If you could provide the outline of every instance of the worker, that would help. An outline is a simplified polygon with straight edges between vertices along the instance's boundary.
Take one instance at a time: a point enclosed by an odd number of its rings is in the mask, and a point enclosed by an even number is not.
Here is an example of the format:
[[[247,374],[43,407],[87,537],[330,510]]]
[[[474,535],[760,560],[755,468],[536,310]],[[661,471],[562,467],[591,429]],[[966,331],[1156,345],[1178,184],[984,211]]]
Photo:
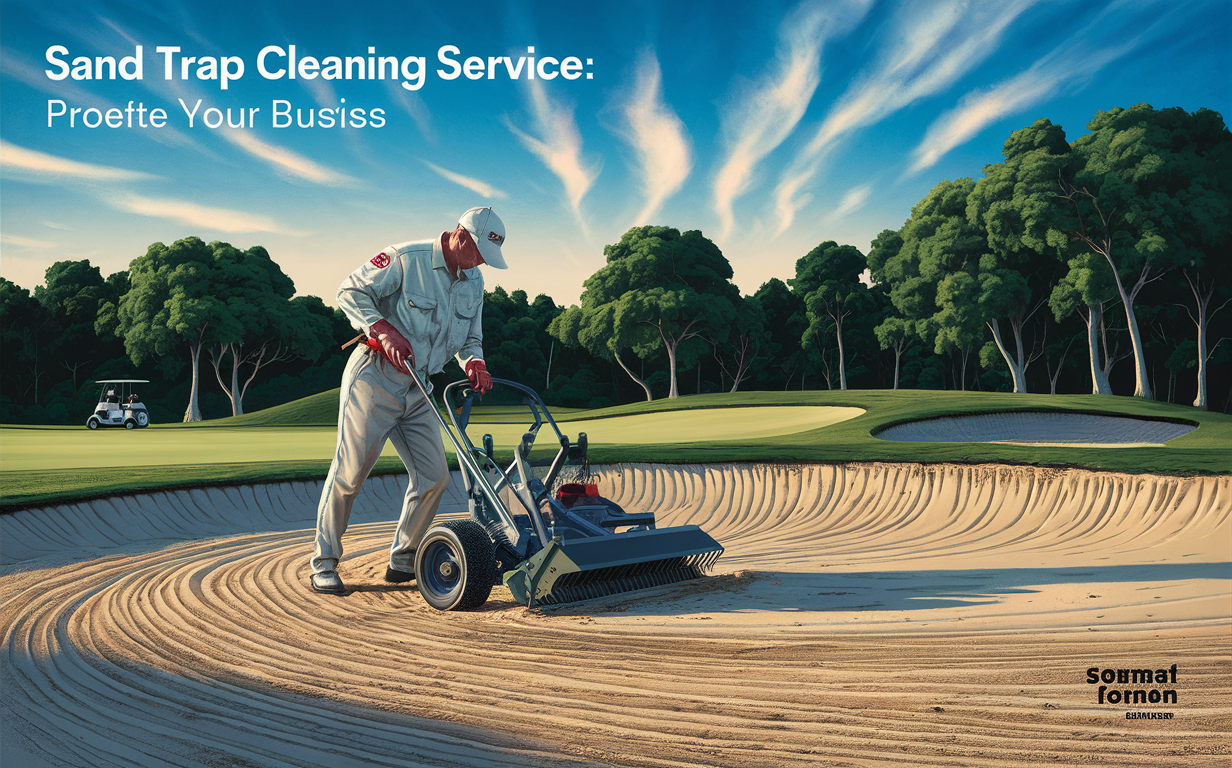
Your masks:
[[[347,591],[336,569],[343,554],[342,539],[355,499],[388,439],[393,444],[410,477],[390,551],[385,581],[400,584],[415,579],[415,550],[432,521],[450,478],[434,406],[409,377],[414,370],[431,392],[430,375],[440,372],[453,356],[475,389],[484,394],[493,385],[482,356],[482,327],[483,279],[478,265],[506,269],[502,249],[506,232],[502,221],[488,206],[466,210],[455,229],[431,240],[415,241],[387,247],[342,281],[336,302],[365,340],[352,354],[342,377],[336,451],[321,494],[310,580],[313,591],[338,594]]]

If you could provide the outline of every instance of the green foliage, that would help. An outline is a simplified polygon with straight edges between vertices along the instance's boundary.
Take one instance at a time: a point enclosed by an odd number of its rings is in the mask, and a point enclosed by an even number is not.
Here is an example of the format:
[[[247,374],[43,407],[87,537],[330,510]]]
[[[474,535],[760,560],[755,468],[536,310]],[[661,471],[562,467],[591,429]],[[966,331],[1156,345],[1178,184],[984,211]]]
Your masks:
[[[702,336],[718,344],[727,340],[739,295],[731,281],[731,266],[716,246],[698,231],[681,232],[670,227],[645,226],[629,229],[618,243],[604,247],[607,264],[585,281],[580,307],[569,309],[550,326],[553,336],[565,344],[581,345],[596,356],[619,362],[628,374],[644,386],[619,357],[626,348],[644,360],[660,347],[668,353],[670,380],[669,397],[677,396],[676,373],[677,360],[689,364],[703,351]]]
[[[765,353],[771,361],[768,365],[757,367],[752,372],[755,385],[761,388],[781,390],[789,387],[792,379],[799,371],[806,359],[800,342],[808,325],[804,303],[785,283],[777,278],[771,278],[749,299],[758,305],[764,318],[768,339]]]
[[[208,246],[197,237],[178,240],[170,246],[159,243],[152,244],[144,255],[130,263],[129,278],[131,288],[123,295],[114,314],[108,311],[100,313],[99,332],[110,330],[124,339],[127,354],[138,367],[149,358],[173,354],[179,345],[196,341],[212,321],[219,320],[224,304],[213,296],[210,277],[213,255]],[[113,315],[116,321],[114,328],[110,324]]]
[[[1088,222],[1096,218],[1096,207],[1109,217],[1109,232],[1114,242],[1114,257],[1124,279],[1133,279],[1147,262],[1155,269],[1167,269],[1187,263],[1200,268],[1205,264],[1211,244],[1223,238],[1227,228],[1229,179],[1232,172],[1232,139],[1220,114],[1203,108],[1191,114],[1179,108],[1156,110],[1146,103],[1097,113],[1087,126],[1090,133],[1073,142],[1073,152],[1082,160],[1072,179],[1071,187],[1089,193],[1074,199],[1077,210]]]

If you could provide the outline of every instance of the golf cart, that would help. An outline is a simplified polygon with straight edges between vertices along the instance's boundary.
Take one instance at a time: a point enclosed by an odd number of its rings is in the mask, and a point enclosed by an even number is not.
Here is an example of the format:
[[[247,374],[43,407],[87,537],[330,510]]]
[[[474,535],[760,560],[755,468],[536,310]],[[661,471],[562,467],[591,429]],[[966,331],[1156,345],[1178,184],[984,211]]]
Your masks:
[[[132,385],[149,383],[148,380],[118,379],[114,380],[99,380],[94,383],[101,385],[99,400],[92,415],[88,419],[86,425],[88,429],[95,430],[101,427],[122,427],[126,429],[143,428],[149,426],[150,420],[148,411],[136,393],[132,391]]]

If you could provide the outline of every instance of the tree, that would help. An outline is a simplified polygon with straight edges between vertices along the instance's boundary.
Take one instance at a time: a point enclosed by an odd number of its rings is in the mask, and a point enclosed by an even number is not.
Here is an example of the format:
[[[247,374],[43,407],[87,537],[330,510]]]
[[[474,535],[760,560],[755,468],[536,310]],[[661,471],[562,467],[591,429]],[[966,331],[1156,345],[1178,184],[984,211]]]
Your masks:
[[[765,354],[776,364],[752,372],[755,381],[764,386],[778,386],[778,381],[771,377],[771,372],[777,370],[782,376],[782,389],[787,390],[795,373],[803,367],[804,355],[800,342],[808,325],[803,301],[782,281],[777,278],[772,278],[757,289],[750,299],[759,307],[764,318],[767,335]]]
[[[969,195],[967,218],[983,230],[988,250],[979,260],[977,278],[981,286],[980,301],[996,346],[1011,373],[1015,392],[1026,392],[1026,368],[1042,351],[1042,345],[1028,353],[1024,348],[1024,326],[1047,301],[1064,256],[1064,241],[1049,240],[1048,233],[1056,221],[1055,179],[1067,172],[1073,160],[1063,129],[1044,119],[1011,134],[1003,146],[1004,162],[985,166],[983,176]],[[1011,351],[1001,330],[1001,319],[1007,320],[1015,348]]]
[[[1072,148],[1079,162],[1072,176],[1059,179],[1060,192],[1075,220],[1064,233],[1107,261],[1125,312],[1135,361],[1135,396],[1152,398],[1142,338],[1133,304],[1142,289],[1166,271],[1188,264],[1202,264],[1212,243],[1218,241],[1227,227],[1230,134],[1218,113],[1203,108],[1191,114],[1179,108],[1156,110],[1145,103],[1097,113],[1087,127],[1090,133],[1073,142]]]
[[[484,352],[488,367],[496,375],[515,380],[532,387],[539,387],[550,376],[549,361],[553,353],[554,339],[547,334],[547,327],[559,312],[550,298],[540,295],[532,306],[525,291],[516,290],[510,295],[499,285],[493,291],[485,292],[483,316]]]
[[[1108,375],[1112,366],[1121,358],[1108,350],[1105,316],[1105,304],[1116,299],[1116,290],[1109,267],[1094,254],[1084,253],[1068,261],[1068,271],[1054,287],[1049,299],[1050,305],[1058,322],[1077,312],[1086,326],[1089,365],[1093,394],[1112,395]]]
[[[2,367],[5,392],[22,394],[27,402],[38,403],[42,376],[46,355],[42,353],[49,331],[50,320],[48,311],[27,290],[0,276],[0,342],[6,362]]]
[[[1208,339],[1208,330],[1211,320],[1232,301],[1232,288],[1226,280],[1218,283],[1213,279],[1204,282],[1200,275],[1194,274],[1187,268],[1182,273],[1186,283],[1193,296],[1196,314],[1187,306],[1183,306],[1190,320],[1197,326],[1197,336],[1195,353],[1197,372],[1197,393],[1193,403],[1194,407],[1204,410],[1208,409],[1207,374],[1207,364],[1222,341],[1228,337],[1221,337],[1212,347]],[[1212,305],[1219,299],[1223,300],[1212,309]]]
[[[965,390],[968,358],[982,338],[982,329],[990,317],[979,302],[981,288],[979,267],[980,259],[987,251],[987,241],[981,226],[967,217],[968,199],[974,187],[972,178],[940,182],[912,209],[911,216],[898,233],[882,232],[868,261],[873,280],[889,284],[891,302],[905,320],[915,321],[915,334],[924,341],[932,341],[936,353],[957,352],[961,367],[954,380]]]
[[[149,247],[146,254],[132,261],[129,272],[130,288],[121,298],[117,306],[104,306],[95,325],[99,334],[110,333],[123,338],[128,357],[138,366],[155,356],[168,356],[180,348],[186,349],[192,370],[189,401],[184,414],[184,421],[198,421],[202,419],[199,405],[200,353],[207,343],[212,342],[211,328],[227,316],[225,304],[214,296],[213,251],[200,238],[190,237],[176,241],[170,247],[158,241]]]
[[[213,254],[214,296],[224,302],[226,313],[220,313],[214,328],[214,342],[209,349],[216,379],[231,403],[233,416],[244,414],[243,399],[248,389],[262,368],[272,363],[296,358],[317,359],[331,335],[330,323],[310,310],[309,305],[292,300],[295,290],[293,282],[270,257],[265,248],[257,245],[243,252],[226,243],[215,241],[208,245]],[[230,382],[224,382],[220,368],[226,355],[231,355]],[[243,366],[251,369],[241,383]]]
[[[44,285],[35,288],[34,296],[48,312],[50,329],[48,336],[48,352],[71,377],[73,391],[77,391],[79,375],[90,363],[110,358],[121,351],[109,349],[117,343],[106,344],[106,339],[100,339],[94,328],[100,305],[117,301],[120,295],[118,289],[122,284],[120,280],[105,281],[97,267],[92,267],[88,260],[55,262],[46,270]]]
[[[844,347],[843,326],[846,319],[854,313],[869,308],[868,289],[858,280],[866,267],[866,259],[855,246],[838,244],[834,241],[824,241],[796,262],[796,277],[789,281],[794,292],[803,298],[809,324],[804,336],[815,336],[833,329],[837,347],[840,390],[847,390],[846,354]]]
[[[892,349],[894,353],[893,389],[899,389],[902,355],[920,336],[917,320],[898,316],[892,299],[891,287],[886,281],[889,277],[886,268],[889,261],[898,257],[903,245],[903,238],[897,230],[882,230],[873,241],[866,259],[870,273],[874,281],[873,292],[880,306],[874,331],[881,349]]]
[[[630,228],[617,243],[604,247],[607,264],[585,281],[580,307],[572,307],[551,323],[551,334],[563,343],[584,346],[595,355],[616,361],[645,391],[648,400],[654,399],[648,383],[633,373],[620,356],[628,348],[644,359],[660,347],[667,353],[670,381],[669,398],[678,397],[677,368],[682,352],[693,358],[700,353],[702,340],[726,341],[740,292],[730,281],[732,268],[719,249],[699,231],[680,232],[670,227],[646,226]],[[694,341],[690,348],[681,345]]]
[[[722,371],[733,383],[729,392],[736,392],[752,368],[759,363],[767,359],[763,352],[768,344],[769,336],[766,327],[766,317],[761,305],[753,296],[747,296],[738,300],[735,307],[735,315],[733,324],[734,336],[727,344],[712,342],[714,356]],[[723,350],[727,351],[731,354],[724,354]]]

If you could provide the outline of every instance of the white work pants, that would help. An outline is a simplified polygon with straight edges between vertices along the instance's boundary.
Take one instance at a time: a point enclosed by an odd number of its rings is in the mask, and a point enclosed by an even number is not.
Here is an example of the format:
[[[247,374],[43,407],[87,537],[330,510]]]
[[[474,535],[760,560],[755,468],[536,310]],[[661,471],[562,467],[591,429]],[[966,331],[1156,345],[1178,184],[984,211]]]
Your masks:
[[[377,354],[362,346],[353,353],[344,372],[340,395],[337,447],[319,503],[314,556],[310,562],[314,573],[334,570],[343,553],[341,539],[347,525],[355,499],[388,440],[392,441],[410,476],[389,556],[389,566],[399,571],[414,571],[414,551],[431,523],[450,480],[440,430],[430,402],[408,376],[397,371]]]

